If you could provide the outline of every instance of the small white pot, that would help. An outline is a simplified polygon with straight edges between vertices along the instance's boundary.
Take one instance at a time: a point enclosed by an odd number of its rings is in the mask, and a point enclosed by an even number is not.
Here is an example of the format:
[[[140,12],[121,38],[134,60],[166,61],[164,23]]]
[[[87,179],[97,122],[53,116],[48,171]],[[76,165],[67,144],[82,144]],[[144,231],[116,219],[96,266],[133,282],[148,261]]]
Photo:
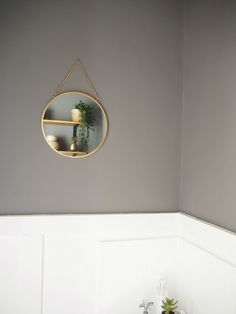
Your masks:
[[[81,119],[81,111],[78,109],[72,109],[71,111],[72,121],[77,122],[79,122]]]
[[[56,150],[59,150],[60,147],[59,142],[55,141],[51,141],[53,142],[49,142],[49,145]]]
[[[60,146],[60,145],[56,136],[54,135],[47,135],[47,136],[46,138],[49,145],[56,150],[59,150]]]
[[[47,135],[47,137],[46,137],[48,142],[56,142],[58,140],[56,136],[54,135]]]

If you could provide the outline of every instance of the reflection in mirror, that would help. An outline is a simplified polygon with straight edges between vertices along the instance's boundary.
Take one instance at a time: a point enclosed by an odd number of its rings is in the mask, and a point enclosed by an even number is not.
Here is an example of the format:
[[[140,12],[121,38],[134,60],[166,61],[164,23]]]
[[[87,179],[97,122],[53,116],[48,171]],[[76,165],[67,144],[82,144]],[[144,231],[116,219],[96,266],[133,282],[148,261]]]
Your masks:
[[[44,111],[42,117],[42,130],[45,138],[48,144],[53,150],[66,157],[79,158],[88,156],[98,150],[105,140],[107,135],[108,125],[106,113],[100,103],[94,98],[87,94],[80,92],[75,91],[71,92],[66,92],[58,95],[49,102]]]

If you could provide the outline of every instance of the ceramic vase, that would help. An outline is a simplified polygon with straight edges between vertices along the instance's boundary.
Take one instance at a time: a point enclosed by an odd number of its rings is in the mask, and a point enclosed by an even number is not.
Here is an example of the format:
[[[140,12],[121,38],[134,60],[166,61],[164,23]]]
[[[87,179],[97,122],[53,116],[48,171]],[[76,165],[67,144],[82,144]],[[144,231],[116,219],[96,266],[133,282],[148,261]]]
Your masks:
[[[77,138],[76,137],[72,137],[72,143],[70,147],[71,152],[72,151],[76,151],[77,149]]]
[[[79,122],[81,118],[81,111],[78,109],[72,109],[71,111],[72,121],[77,122]]]

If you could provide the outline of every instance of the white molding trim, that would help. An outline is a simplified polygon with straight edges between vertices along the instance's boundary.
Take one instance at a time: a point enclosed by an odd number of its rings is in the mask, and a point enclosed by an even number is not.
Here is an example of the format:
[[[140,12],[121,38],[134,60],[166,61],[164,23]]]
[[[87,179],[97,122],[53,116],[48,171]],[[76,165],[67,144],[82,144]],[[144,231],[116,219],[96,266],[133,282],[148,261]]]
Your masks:
[[[178,214],[179,214],[192,219],[205,224],[209,226],[213,227],[220,230],[236,236],[236,232],[234,232],[232,231],[217,225],[204,220],[192,215],[182,212],[178,212]]]
[[[178,239],[182,240],[191,245],[201,250],[217,259],[222,261],[223,262],[236,269],[236,264],[233,263],[228,260],[223,258],[219,255],[216,254],[211,251],[204,248],[205,247],[200,246],[195,243],[190,241],[183,237],[178,237]]]
[[[153,213],[139,214],[105,214],[101,215],[97,214],[91,215],[51,215],[0,216],[0,236],[23,234],[29,235],[34,234],[46,235],[51,234],[78,234],[78,236],[92,238],[104,242],[153,239],[164,238],[171,238],[175,237],[182,239],[191,244],[218,258],[236,268],[236,238],[236,234],[234,233],[186,214],[182,213]]]
[[[179,238],[199,248],[217,258],[236,268],[236,234],[227,231],[214,225],[207,223],[193,217],[180,213],[178,219],[179,219],[177,235]]]
[[[45,239],[44,235],[42,235],[41,250],[42,250],[41,255],[42,256],[41,261],[41,284],[40,282],[41,288],[41,301],[40,299],[41,304],[40,313],[43,314],[43,309],[44,293],[44,265],[45,249]]]

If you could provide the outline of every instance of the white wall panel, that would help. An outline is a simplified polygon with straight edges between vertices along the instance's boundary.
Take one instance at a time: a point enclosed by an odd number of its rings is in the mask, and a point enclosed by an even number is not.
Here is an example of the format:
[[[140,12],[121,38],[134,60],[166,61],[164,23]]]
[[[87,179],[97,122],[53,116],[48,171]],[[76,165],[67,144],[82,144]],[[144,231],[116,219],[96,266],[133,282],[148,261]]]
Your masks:
[[[140,312],[139,305],[144,298],[154,300],[156,294],[158,282],[162,277],[172,283],[172,276],[176,259],[176,238],[159,238],[161,239],[142,240],[130,241],[130,240],[103,242],[100,247],[100,259],[99,290],[99,299],[98,314],[121,314],[125,313],[134,314]],[[153,311],[149,313],[155,313]]]
[[[177,236],[186,240],[194,245],[198,246],[203,249],[213,254],[220,259],[232,264],[236,267],[236,237],[235,233],[226,230],[204,222],[200,220],[184,214],[178,214],[177,232]]]
[[[181,239],[179,240],[178,259],[178,282],[179,286],[178,293],[178,298],[183,306],[187,311],[187,313],[196,314],[201,314],[212,313],[216,314],[229,313],[236,314],[236,267],[222,260],[210,253],[201,249],[200,248]]]
[[[99,295],[98,301],[99,299],[98,313],[108,314],[109,313],[117,314],[122,313],[137,313],[138,306],[144,295],[145,287],[144,288],[145,279],[146,253],[147,255],[145,241],[119,241],[117,242],[106,242],[101,244],[100,261],[100,267],[101,265],[99,280],[99,287],[98,291]]]
[[[177,261],[177,241],[176,237],[171,237],[169,238],[164,238],[152,239],[148,241],[148,255],[147,264],[148,262],[147,271],[148,277],[147,288],[147,292],[148,290],[147,296],[155,301],[157,294],[157,287],[159,283],[160,279],[164,279],[170,294],[173,298],[176,294],[176,283]]]
[[[42,240],[41,236],[21,236],[0,236],[0,314],[41,314],[41,277],[42,255]]]
[[[87,314],[91,314],[95,313],[96,285],[96,269],[97,265],[96,254],[96,242],[88,238],[81,238],[76,235],[51,235],[45,236],[44,246],[43,299],[43,314],[76,314],[80,313]]]

